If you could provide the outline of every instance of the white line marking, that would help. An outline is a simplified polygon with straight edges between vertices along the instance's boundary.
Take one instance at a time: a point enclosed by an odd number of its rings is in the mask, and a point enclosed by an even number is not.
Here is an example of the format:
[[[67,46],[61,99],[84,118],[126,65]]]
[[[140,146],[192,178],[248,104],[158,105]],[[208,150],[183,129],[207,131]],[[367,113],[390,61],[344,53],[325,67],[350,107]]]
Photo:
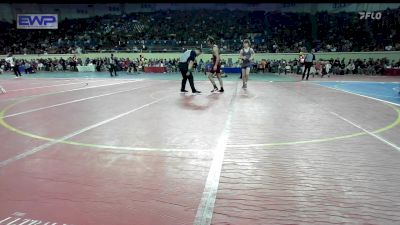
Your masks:
[[[20,99],[24,99],[24,98],[28,99],[33,98],[45,96],[58,94],[63,93],[89,89],[101,87],[110,86],[114,85],[125,84],[135,82],[143,81],[143,79],[138,79],[140,80],[130,80],[130,81],[114,83],[101,85],[96,86],[84,87],[73,89],[56,92],[47,93],[35,95],[27,96],[23,96],[12,98],[2,100],[3,102],[8,101]]]
[[[400,106],[400,104],[395,103],[388,101],[387,101],[380,99],[364,95],[355,93],[348,91],[332,87],[325,86],[317,83],[312,83],[310,84],[318,85],[322,87],[328,88],[338,91],[347,93],[360,96],[367,98],[368,98],[379,101],[394,105],[399,106]]]
[[[134,147],[114,146],[101,145],[97,145],[95,146],[84,150],[97,151],[102,152],[123,153],[130,154],[128,153],[133,151],[154,152],[195,152],[197,156],[198,155],[205,154],[203,155],[208,154],[208,149],[198,149],[178,148],[165,148],[161,147],[159,148],[153,147],[155,148],[141,147]]]
[[[369,94],[374,96],[381,97],[394,98],[397,99],[395,98],[400,98],[400,97],[395,96],[391,96],[376,94],[371,93]],[[338,85],[334,85],[334,88],[339,89],[340,89],[340,86]],[[361,92],[362,93],[358,92],[357,94],[361,94],[362,95],[363,93],[367,94],[369,93]]]
[[[359,125],[339,115],[336,113],[332,112],[330,113],[336,116],[350,124],[362,130],[372,136],[388,145],[394,148],[399,151],[400,151],[400,147],[399,147],[396,145],[375,134],[371,132],[370,132]]]
[[[9,90],[9,92],[23,91],[26,90],[40,89],[50,87],[65,86],[69,85],[78,84],[87,83],[85,82],[84,82],[80,81],[82,82],[71,83],[61,84],[53,85],[43,86],[37,87],[27,88],[19,89]]]
[[[144,108],[161,101],[170,96],[166,96],[164,97],[146,104],[140,107],[131,110],[113,117],[109,119],[105,120],[84,128],[69,134],[56,140],[48,142],[44,144],[34,148],[30,150],[17,155],[4,161],[0,162],[0,168],[5,166],[11,163],[24,158],[31,155],[41,151],[53,145],[71,138],[88,131],[115,120],[134,112]]]
[[[69,81],[74,81],[70,79],[66,80],[59,80],[51,81],[53,80],[46,81],[44,81],[49,84],[53,83],[57,83]],[[42,84],[45,82],[42,81],[43,82],[38,82],[28,83],[33,85],[36,84]]]
[[[78,99],[70,101],[52,105],[44,107],[38,108],[33,109],[17,113],[4,116],[3,118],[7,118],[16,116],[29,113],[38,111],[46,109],[52,108],[69,104],[79,102],[88,100],[102,97],[120,93],[127,92],[134,90],[140,89],[141,88],[150,87],[150,85],[146,86],[143,86],[121,91],[113,92],[105,94],[93,96],[85,98]]]
[[[79,80],[84,78],[82,77],[66,77],[62,78],[50,77],[31,77],[23,76],[25,77],[21,77],[22,82],[23,81],[34,80],[67,80]],[[0,80],[11,81],[15,79],[15,77],[11,78],[11,77],[6,78],[4,77],[0,77]],[[86,78],[89,79],[97,79],[95,78]],[[43,74],[38,74],[39,76]],[[14,74],[9,74],[12,75]],[[99,79],[101,79],[100,77]]]
[[[345,83],[384,83],[382,84],[389,83],[393,83],[395,84],[399,82],[386,82],[370,81],[342,81],[344,80],[340,81],[341,80],[337,81],[333,81],[335,80],[329,81],[324,81],[320,80],[322,81],[317,81],[315,82],[328,83],[336,82]],[[362,77],[364,77],[363,75]],[[355,78],[357,78],[356,76]]]
[[[223,162],[224,158],[224,154],[226,147],[231,127],[231,121],[233,116],[234,106],[234,101],[236,97],[237,93],[237,82],[236,84],[236,88],[233,96],[230,103],[230,109],[226,123],[223,131],[220,137],[217,145],[214,151],[214,155],[211,167],[210,168],[205,186],[200,203],[198,207],[195,219],[193,225],[209,225],[211,224],[214,208],[219,182]]]

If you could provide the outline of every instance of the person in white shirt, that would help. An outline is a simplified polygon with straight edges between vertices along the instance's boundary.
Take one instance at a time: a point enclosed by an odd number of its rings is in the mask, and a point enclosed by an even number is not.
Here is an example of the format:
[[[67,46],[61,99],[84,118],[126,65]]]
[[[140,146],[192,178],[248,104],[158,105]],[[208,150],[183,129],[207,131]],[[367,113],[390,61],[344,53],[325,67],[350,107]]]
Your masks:
[[[0,94],[2,94],[6,93],[6,91],[0,84]]]
[[[11,67],[12,67],[15,74],[17,78],[22,76],[19,70],[18,62],[13,58],[12,53],[9,53],[7,59],[6,57],[6,62],[9,63]]]
[[[392,65],[387,62],[387,63],[384,64],[384,68],[387,69],[391,69],[392,67]]]
[[[355,66],[353,61],[350,61],[346,67],[346,73],[349,74],[349,73],[353,74],[354,69],[355,71]]]
[[[287,73],[291,73],[291,67],[288,63],[285,68],[285,75]]]
[[[0,94],[6,93],[5,89],[1,86],[3,85],[0,85]],[[0,68],[0,74],[2,74],[4,70],[4,66],[3,64]]]
[[[328,60],[325,65],[325,71],[328,76],[329,78],[330,76],[330,71],[332,66]],[[320,76],[322,77],[325,75]]]
[[[38,71],[42,71],[44,67],[43,63],[39,62],[38,65]]]
[[[385,48],[386,51],[390,51],[394,48],[393,47],[392,45],[389,45],[385,46]]]
[[[78,54],[82,54],[82,48],[80,48],[79,45],[76,49],[76,53]]]
[[[5,89],[1,86],[3,85],[0,85],[0,94],[6,93]],[[0,68],[0,74],[2,74],[4,70],[4,66],[3,64]]]

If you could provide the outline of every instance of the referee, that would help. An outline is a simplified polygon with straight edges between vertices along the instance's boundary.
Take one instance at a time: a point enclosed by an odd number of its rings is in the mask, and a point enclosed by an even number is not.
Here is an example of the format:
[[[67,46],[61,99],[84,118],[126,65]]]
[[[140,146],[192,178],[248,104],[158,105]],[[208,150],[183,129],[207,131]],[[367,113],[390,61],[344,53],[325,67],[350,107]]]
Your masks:
[[[182,75],[183,80],[182,78],[181,91],[182,93],[189,92],[185,90],[186,82],[188,80],[193,93],[200,93],[202,92],[196,90],[194,84],[194,80],[192,72],[193,72],[193,67],[195,58],[201,54],[203,54],[202,53],[201,49],[197,48],[194,50],[186,50],[182,55],[180,58],[179,65],[179,69]]]
[[[113,54],[111,54],[111,56],[109,60],[109,68],[110,76],[113,77],[113,74],[112,74],[114,71],[114,76],[118,76],[116,72],[117,67],[116,66],[116,59],[115,59]]]
[[[313,63],[315,59],[315,55],[314,54],[315,50],[313,48],[311,52],[312,53],[307,53],[307,55],[306,55],[304,60],[305,64],[305,68],[303,73],[302,80],[304,80],[306,71],[307,71],[307,75],[306,80],[308,80],[311,67],[313,66]]]

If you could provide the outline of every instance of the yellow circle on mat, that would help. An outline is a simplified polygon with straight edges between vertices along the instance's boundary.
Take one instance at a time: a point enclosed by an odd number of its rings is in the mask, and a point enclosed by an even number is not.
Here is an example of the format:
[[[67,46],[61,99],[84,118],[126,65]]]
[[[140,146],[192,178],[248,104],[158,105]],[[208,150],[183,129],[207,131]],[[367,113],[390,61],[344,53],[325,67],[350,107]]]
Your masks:
[[[119,146],[115,146],[96,144],[84,143],[64,140],[56,139],[48,137],[41,136],[18,129],[11,125],[7,123],[4,119],[5,113],[18,104],[33,99],[29,98],[15,103],[8,106],[3,109],[0,113],[0,124],[7,129],[18,134],[29,137],[46,141],[66,144],[78,146],[95,148],[106,149],[119,150],[142,151],[196,151],[202,149],[181,149],[155,148],[137,147]],[[337,140],[345,139],[360,136],[367,134],[365,131],[346,135],[317,139],[297,141],[285,142],[268,143],[256,144],[234,145],[227,145],[227,147],[251,147],[274,146],[292,145],[314,143],[327,142]],[[400,124],[400,112],[399,108],[398,108],[386,103],[384,104],[390,107],[397,112],[397,118],[389,125],[371,132],[375,134],[380,133],[389,130]]]

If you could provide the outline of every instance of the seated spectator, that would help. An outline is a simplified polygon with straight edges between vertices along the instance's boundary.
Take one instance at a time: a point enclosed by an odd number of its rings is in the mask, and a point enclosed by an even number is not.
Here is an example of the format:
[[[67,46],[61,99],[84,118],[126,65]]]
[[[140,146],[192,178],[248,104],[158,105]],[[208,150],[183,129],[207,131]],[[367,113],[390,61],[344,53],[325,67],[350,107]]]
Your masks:
[[[291,67],[288,63],[285,68],[285,74],[293,72],[291,70]]]
[[[330,61],[326,61],[324,64],[325,69],[325,73],[322,73],[324,74],[320,77],[323,77],[324,75],[328,75],[329,78],[332,73],[332,66]]]
[[[349,74],[354,74],[355,72],[355,66],[353,61],[351,60],[350,60],[346,67],[346,72],[344,73]]]
[[[262,70],[263,72],[264,73],[265,73],[267,62],[265,59],[262,59],[258,65],[258,71]]]
[[[38,65],[38,69],[39,71],[43,71],[44,69],[44,64],[41,62],[39,62]]]
[[[384,65],[384,69],[391,69],[393,64],[394,63],[391,64],[387,61]]]
[[[340,62],[338,57],[337,59],[333,61],[332,68],[333,74],[336,75],[340,74],[340,65],[341,67]]]
[[[25,62],[23,66],[24,66],[25,75],[26,74],[31,73],[32,69],[30,63],[29,62]]]
[[[316,75],[318,76],[322,75],[322,65],[321,61],[316,61],[315,65],[314,68],[315,66]]]

